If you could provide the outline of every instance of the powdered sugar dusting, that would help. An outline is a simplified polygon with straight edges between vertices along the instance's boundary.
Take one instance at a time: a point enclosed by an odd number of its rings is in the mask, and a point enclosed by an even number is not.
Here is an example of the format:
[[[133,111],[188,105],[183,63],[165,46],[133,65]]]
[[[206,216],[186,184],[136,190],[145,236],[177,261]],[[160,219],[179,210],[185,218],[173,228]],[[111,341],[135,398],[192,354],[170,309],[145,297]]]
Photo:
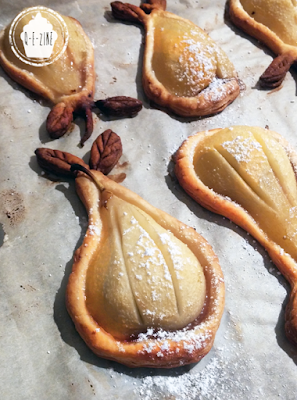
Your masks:
[[[169,233],[164,233],[159,235],[160,238],[162,243],[166,245],[169,253],[171,257],[176,274],[177,278],[180,278],[180,274],[177,272],[183,270],[185,262],[190,263],[189,259],[184,260],[184,258],[182,252],[181,252],[179,247],[172,241],[170,236]]]
[[[133,216],[130,221],[131,227],[127,229],[123,232],[123,236],[136,229],[140,232],[140,234],[134,249],[135,253],[141,256],[142,261],[137,264],[136,262],[134,267],[132,267],[132,270],[135,271],[136,277],[139,281],[143,278],[136,272],[143,267],[147,272],[150,276],[150,271],[155,265],[159,265],[163,267],[164,273],[164,278],[166,282],[167,288],[169,282],[171,287],[173,287],[171,284],[171,276],[167,265],[164,259],[160,250],[156,247],[154,242],[147,232],[138,224],[136,219]],[[133,257],[134,255],[131,251],[128,256]],[[152,288],[154,288],[153,281],[151,282]]]
[[[213,348],[210,354],[193,368],[184,367],[169,371],[156,372],[146,376],[142,379],[139,387],[134,391],[136,398],[140,398],[144,400],[223,400],[238,400],[245,397],[253,386],[251,375],[245,372],[255,363],[251,356],[247,363],[242,356],[244,351],[243,347],[238,341],[238,335],[231,322],[228,331],[226,334],[233,344],[222,343],[219,347]],[[253,391],[252,397],[246,398],[263,399],[262,394],[261,387]]]
[[[239,162],[248,162],[251,160],[252,154],[255,150],[262,150],[262,147],[259,142],[258,143],[253,137],[245,138],[241,136],[237,136],[236,138],[230,141],[226,141],[222,143],[222,147],[230,153]]]
[[[233,66],[216,43],[201,30],[197,28],[189,28],[188,24],[179,21],[174,32],[171,28],[170,19],[165,17],[162,21],[162,25],[167,26],[168,23],[168,29],[159,28],[154,30],[155,42],[155,50],[152,63],[154,72],[156,76],[169,92],[177,96],[194,97],[207,88],[214,81],[223,83],[224,78],[230,78],[234,76]],[[224,95],[224,90],[219,90],[220,84],[214,85],[209,93],[219,99]],[[172,34],[168,40],[168,31]]]
[[[179,57],[179,62],[180,68],[176,70],[176,76],[178,81],[183,81],[186,76],[187,83],[189,86],[189,91],[188,95],[194,95],[197,93],[197,89],[202,90],[205,85],[204,81],[208,83],[215,77],[215,55],[214,46],[206,45],[197,38],[194,39],[185,35],[184,40],[180,40],[183,47],[183,51]],[[190,35],[194,35],[192,31]]]
[[[196,349],[200,349],[204,343],[206,341],[212,337],[211,332],[206,329],[203,333],[197,333],[197,330],[201,329],[203,332],[204,324],[200,324],[196,329],[189,330],[185,328],[180,330],[171,332],[160,329],[155,332],[150,328],[144,333],[139,333],[137,341],[141,342],[152,338],[160,342],[164,343],[164,341],[169,340],[178,343],[183,343],[183,347],[189,350],[189,353],[192,353]]]
[[[148,376],[142,379],[141,386],[136,390],[143,400],[158,400],[162,399],[187,400],[239,400],[238,396],[249,392],[249,384],[240,380],[230,378],[235,371],[239,369],[244,373],[244,366],[237,363],[232,363],[217,354],[211,358],[205,368],[198,372],[192,371],[181,374],[176,373],[176,376]],[[254,397],[260,400],[261,396]],[[248,381],[248,377],[244,378]]]
[[[169,376],[165,377],[160,376],[152,377],[149,376],[143,379],[142,386],[139,391],[143,400],[155,400],[168,397],[169,396],[177,400],[196,399],[202,399],[202,396],[207,396],[203,398],[216,398],[214,397],[209,397],[215,387],[218,376],[218,373],[222,373],[220,363],[217,358],[213,358],[202,372],[197,374],[187,374],[174,377]]]
[[[89,232],[87,232],[91,235],[95,235],[99,236],[100,234],[100,230],[98,226],[91,224],[89,226]]]
[[[236,85],[236,81],[235,80],[233,81],[229,79],[222,79],[214,77],[212,81],[204,91],[205,98],[209,99],[209,101],[216,102],[222,99],[227,93],[227,91],[230,91],[232,86],[234,87]],[[229,83],[228,89],[226,85],[228,81]]]

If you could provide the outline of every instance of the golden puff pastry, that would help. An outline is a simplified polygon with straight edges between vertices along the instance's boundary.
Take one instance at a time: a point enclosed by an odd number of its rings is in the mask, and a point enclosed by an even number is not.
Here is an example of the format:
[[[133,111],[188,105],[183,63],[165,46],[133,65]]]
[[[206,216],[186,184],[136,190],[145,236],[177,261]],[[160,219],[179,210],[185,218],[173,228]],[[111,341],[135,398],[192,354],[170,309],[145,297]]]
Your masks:
[[[0,33],[0,64],[11,78],[24,87],[52,102],[54,106],[47,119],[47,130],[52,138],[57,138],[65,134],[71,126],[74,112],[84,115],[86,120],[86,132],[81,140],[82,144],[91,134],[93,130],[92,108],[93,102],[95,77],[94,66],[94,54],[92,44],[79,22],[73,18],[55,14],[62,20],[62,28],[56,22],[57,18],[51,17],[53,11],[43,7],[33,7],[22,11],[24,15],[17,27],[18,31],[15,35],[15,47],[22,49],[21,33],[34,15],[40,14],[40,18],[44,18],[54,26],[55,31],[59,32],[53,48],[53,54],[61,52],[61,55],[56,57],[55,61],[38,65],[25,58],[20,58],[11,43],[12,27],[14,20]],[[40,41],[36,40],[35,47]],[[62,50],[66,46],[65,52]],[[68,42],[65,41],[68,36]]]
[[[158,367],[169,368],[199,361],[211,349],[216,332],[219,326],[224,306],[224,287],[223,276],[217,258],[209,244],[194,230],[162,211],[152,206],[134,193],[97,171],[82,169],[86,174],[80,173],[76,179],[77,191],[88,212],[89,224],[83,243],[76,253],[72,272],[69,278],[66,297],[67,308],[78,331],[87,344],[98,356],[117,361],[130,367]]]
[[[143,24],[145,29],[145,44],[142,79],[143,87],[147,97],[155,103],[181,116],[188,117],[194,117],[210,115],[221,111],[239,95],[240,91],[237,75],[233,65],[220,47],[201,29],[193,23],[174,14],[165,11],[166,1],[151,1],[147,4],[143,4],[139,7],[118,1],[111,3],[113,15],[119,19],[137,22]]]
[[[256,127],[240,126],[235,126],[229,128],[200,132],[186,140],[177,151],[175,158],[175,172],[180,183],[187,193],[200,204],[213,212],[224,215],[254,236],[265,248],[273,261],[291,285],[292,290],[286,310],[286,320],[285,327],[287,336],[292,342],[297,343],[297,244],[296,236],[297,228],[297,193],[296,176],[297,158],[296,154],[279,134],[269,130]]]
[[[277,56],[263,74],[260,78],[260,84],[265,87],[270,88],[279,86],[282,82],[291,66],[297,59],[297,2],[289,0],[230,0],[229,9],[230,17],[234,24],[263,43],[274,52]]]

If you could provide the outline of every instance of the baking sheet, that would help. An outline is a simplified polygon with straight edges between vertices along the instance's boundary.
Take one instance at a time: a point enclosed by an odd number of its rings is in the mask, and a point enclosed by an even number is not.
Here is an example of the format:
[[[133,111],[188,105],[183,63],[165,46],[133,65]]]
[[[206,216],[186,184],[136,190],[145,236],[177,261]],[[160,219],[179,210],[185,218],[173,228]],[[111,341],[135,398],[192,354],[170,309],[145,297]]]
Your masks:
[[[245,91],[220,114],[208,118],[193,120],[178,118],[151,107],[141,88],[141,69],[143,50],[143,30],[138,26],[114,20],[111,15],[109,1],[33,1],[1,1],[0,29],[5,27],[23,7],[45,5],[63,14],[78,18],[92,42],[95,49],[96,99],[119,95],[137,97],[144,102],[144,109],[133,119],[111,120],[94,116],[95,124],[93,135],[81,149],[78,145],[84,122],[77,120],[71,133],[58,140],[50,140],[45,130],[45,122],[50,106],[16,84],[0,69],[1,144],[0,149],[0,287],[1,316],[0,333],[0,394],[2,399],[115,399],[244,399],[296,399],[297,386],[296,373],[297,351],[284,336],[284,313],[289,287],[270,260],[263,248],[245,232],[224,218],[206,211],[183,192],[173,175],[171,156],[186,138],[197,131],[240,124],[269,127],[283,135],[297,149],[296,76],[289,72],[280,90],[272,92],[262,91],[256,86],[258,78],[272,60],[272,54],[256,41],[241,33],[224,19],[225,1],[168,0],[167,10],[189,19],[204,29],[225,50],[246,86]],[[67,151],[88,160],[91,142],[108,127],[119,134],[123,144],[123,155],[115,172],[125,172],[127,177],[123,184],[143,197],[153,205],[164,210],[193,227],[209,241],[219,258],[226,282],[226,305],[224,315],[212,350],[200,363],[170,370],[150,369],[130,369],[113,362],[98,358],[88,349],[76,331],[65,309],[65,290],[75,251],[81,243],[87,227],[86,213],[76,194],[73,181],[51,181],[42,174],[36,162],[33,150],[42,146]]]

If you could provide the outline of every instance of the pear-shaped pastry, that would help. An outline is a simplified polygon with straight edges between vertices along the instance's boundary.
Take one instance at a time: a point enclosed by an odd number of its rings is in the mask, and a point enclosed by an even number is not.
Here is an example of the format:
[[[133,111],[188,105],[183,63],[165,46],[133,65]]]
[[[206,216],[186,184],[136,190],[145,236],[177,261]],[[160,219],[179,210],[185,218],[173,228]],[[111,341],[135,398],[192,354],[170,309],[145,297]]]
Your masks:
[[[152,0],[147,4],[143,4],[139,7],[129,4],[122,3],[117,1],[111,4],[114,17],[124,20],[138,22],[144,25],[145,31],[145,44],[142,83],[147,97],[157,104],[181,116],[193,117],[210,115],[221,111],[237,97],[240,91],[237,75],[233,65],[229,60],[226,55],[203,30],[190,21],[165,11],[166,1],[158,0]]]
[[[230,0],[229,11],[231,19],[235,25],[255,38],[263,43],[274,52],[277,56],[263,74],[260,78],[260,83],[263,87],[272,88],[279,86],[282,82],[291,66],[297,59],[297,5],[296,1],[286,0]]]
[[[89,347],[99,356],[120,362],[131,367],[137,366],[154,367],[173,367],[198,361],[211,349],[222,315],[224,304],[224,286],[222,273],[218,261],[209,244],[194,230],[162,211],[152,206],[134,193],[97,171],[91,170],[75,164],[71,170],[80,169],[86,173],[79,172],[76,182],[77,191],[88,212],[89,222],[87,233],[81,246],[75,254],[72,272],[69,278],[66,297],[68,310],[78,331]]]
[[[66,17],[44,7],[32,7],[22,11],[0,34],[0,64],[11,78],[26,88],[51,101],[54,105],[47,119],[47,130],[52,138],[57,138],[65,134],[70,127],[74,112],[83,115],[86,120],[86,130],[81,142],[82,143],[91,135],[93,128],[93,123],[91,110],[93,102],[95,75],[93,47],[79,22],[71,17]],[[51,53],[43,53],[47,47]],[[48,29],[47,35],[43,30]],[[42,57],[37,56],[39,51]]]
[[[296,181],[297,155],[283,138],[275,132],[260,128],[243,126],[236,126],[231,128],[220,129],[198,133],[185,141],[177,152],[175,159],[175,172],[180,183],[189,195],[206,208],[219,214],[226,216],[251,234],[265,247],[273,261],[289,282],[292,289],[290,298],[286,311],[286,333],[289,339],[297,344],[297,240],[296,236],[297,228],[297,188]]]

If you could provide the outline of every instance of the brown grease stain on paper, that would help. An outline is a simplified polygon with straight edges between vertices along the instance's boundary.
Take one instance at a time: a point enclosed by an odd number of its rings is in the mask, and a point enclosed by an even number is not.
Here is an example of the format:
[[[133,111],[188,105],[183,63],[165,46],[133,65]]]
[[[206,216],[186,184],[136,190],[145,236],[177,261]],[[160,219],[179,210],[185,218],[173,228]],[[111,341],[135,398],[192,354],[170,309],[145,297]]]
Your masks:
[[[24,204],[24,200],[22,194],[17,192],[12,189],[0,192],[0,213],[8,219],[11,226],[14,226],[23,221],[25,217],[26,211]]]

